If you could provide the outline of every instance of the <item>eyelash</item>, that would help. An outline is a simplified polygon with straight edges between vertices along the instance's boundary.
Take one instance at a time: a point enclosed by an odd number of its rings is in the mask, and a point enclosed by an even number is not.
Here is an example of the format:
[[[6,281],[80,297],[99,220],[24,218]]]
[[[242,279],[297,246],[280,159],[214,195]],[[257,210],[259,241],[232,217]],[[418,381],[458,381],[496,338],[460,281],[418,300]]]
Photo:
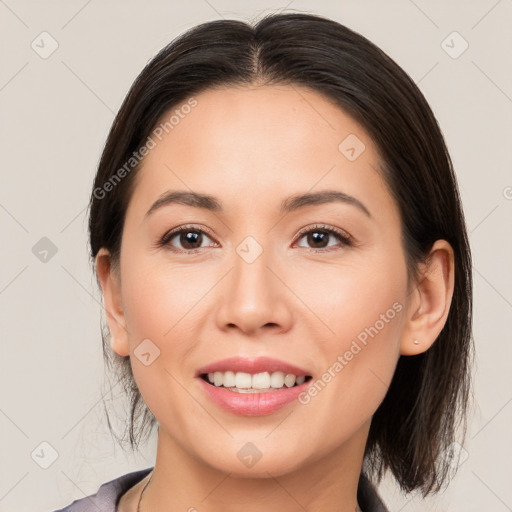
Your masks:
[[[162,237],[158,243],[158,247],[162,247],[166,246],[170,247],[173,252],[193,254],[201,251],[203,248],[189,249],[191,250],[172,248],[168,242],[181,233],[193,231],[198,233],[202,233],[213,239],[213,236],[208,231],[192,225],[186,225],[168,232]],[[318,224],[311,227],[305,228],[299,232],[297,236],[299,240],[305,235],[309,234],[311,232],[319,231],[334,235],[342,242],[342,246],[352,246],[353,242],[352,238],[339,229],[332,227]],[[333,248],[312,249],[314,248],[304,248],[311,252],[316,253],[330,252]]]

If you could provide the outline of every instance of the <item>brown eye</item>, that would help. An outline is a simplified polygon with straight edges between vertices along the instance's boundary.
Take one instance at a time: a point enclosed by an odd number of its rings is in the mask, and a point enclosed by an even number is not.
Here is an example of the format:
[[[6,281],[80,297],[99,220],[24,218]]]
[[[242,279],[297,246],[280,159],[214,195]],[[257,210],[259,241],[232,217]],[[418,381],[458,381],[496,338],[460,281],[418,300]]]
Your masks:
[[[193,249],[200,248],[202,244],[203,238],[201,232],[195,231],[186,230],[177,234],[178,239],[183,248],[188,249]]]
[[[168,246],[173,250],[180,252],[195,252],[203,248],[203,244],[205,240],[210,238],[203,230],[191,227],[181,227],[181,228],[171,231],[164,235],[160,242],[160,246]]]
[[[312,250],[320,250],[340,244],[329,244],[330,239],[336,239],[341,242],[341,246],[351,245],[351,239],[336,229],[322,226],[316,226],[301,232],[300,239],[305,238],[308,245]]]
[[[308,244],[312,245],[314,249],[315,248],[323,248],[327,246],[330,234],[325,231],[318,231],[316,230],[311,232],[306,235]]]

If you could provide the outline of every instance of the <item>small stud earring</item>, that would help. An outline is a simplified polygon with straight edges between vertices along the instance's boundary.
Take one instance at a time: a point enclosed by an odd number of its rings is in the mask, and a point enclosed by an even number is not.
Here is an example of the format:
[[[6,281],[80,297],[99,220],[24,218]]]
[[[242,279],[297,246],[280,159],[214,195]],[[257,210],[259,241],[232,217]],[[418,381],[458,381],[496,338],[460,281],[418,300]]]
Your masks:
[[[419,344],[419,342],[416,338],[413,343],[417,345]]]

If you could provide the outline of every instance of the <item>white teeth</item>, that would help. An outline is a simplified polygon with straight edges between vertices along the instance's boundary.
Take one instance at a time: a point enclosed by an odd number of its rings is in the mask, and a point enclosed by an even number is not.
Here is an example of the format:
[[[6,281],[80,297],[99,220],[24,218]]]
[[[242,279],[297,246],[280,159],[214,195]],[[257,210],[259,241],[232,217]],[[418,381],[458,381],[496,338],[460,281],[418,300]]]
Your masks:
[[[267,372],[262,372],[264,373],[259,373],[252,376],[252,388],[257,389],[266,389],[270,387],[270,374]]]
[[[279,371],[271,373],[265,372],[254,374],[252,375],[246,372],[239,372],[228,371],[220,372],[208,373],[208,381],[218,387],[221,386],[228,388],[235,388],[239,390],[248,390],[279,389],[285,387],[292,387],[296,384],[299,385],[305,382],[306,377],[304,375],[297,377],[293,374],[285,374]]]
[[[271,375],[270,380],[270,386],[273,388],[282,388],[284,384],[284,373],[279,371],[280,372],[275,372]]]
[[[296,378],[295,375],[291,374],[287,374],[284,379],[284,383],[287,387],[291,387],[294,386]]]
[[[241,372],[237,372],[235,375],[235,387],[239,388],[240,389],[248,389],[252,387],[252,379],[250,374],[249,373]]]
[[[214,378],[213,382],[215,386],[222,386],[223,384],[223,376],[221,372],[214,372]]]
[[[222,384],[226,387],[235,387],[236,380],[235,375],[235,373],[231,371],[228,371],[223,374],[223,382]]]

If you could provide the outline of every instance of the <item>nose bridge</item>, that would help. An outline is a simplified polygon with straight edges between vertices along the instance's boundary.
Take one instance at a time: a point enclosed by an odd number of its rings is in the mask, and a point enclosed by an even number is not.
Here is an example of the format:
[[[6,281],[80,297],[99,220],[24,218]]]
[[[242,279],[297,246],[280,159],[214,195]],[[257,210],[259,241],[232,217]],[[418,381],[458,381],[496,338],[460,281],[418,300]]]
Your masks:
[[[235,324],[244,331],[252,331],[268,324],[282,324],[286,322],[285,309],[281,295],[285,290],[271,269],[276,266],[271,247],[270,237],[266,237],[267,247],[263,246],[264,241],[259,241],[254,235],[248,235],[234,248],[232,259],[232,270],[229,274],[220,307],[218,320],[222,326]]]
[[[260,235],[258,240],[254,235],[248,235],[235,247],[235,251],[233,257],[233,264],[234,266],[232,278],[235,282],[235,288],[236,292],[243,301],[248,302],[245,307],[250,307],[250,303],[253,301],[261,302],[269,299],[273,285],[271,282],[272,274],[267,266],[272,266],[272,252],[267,237],[267,245],[264,247],[265,242]]]

